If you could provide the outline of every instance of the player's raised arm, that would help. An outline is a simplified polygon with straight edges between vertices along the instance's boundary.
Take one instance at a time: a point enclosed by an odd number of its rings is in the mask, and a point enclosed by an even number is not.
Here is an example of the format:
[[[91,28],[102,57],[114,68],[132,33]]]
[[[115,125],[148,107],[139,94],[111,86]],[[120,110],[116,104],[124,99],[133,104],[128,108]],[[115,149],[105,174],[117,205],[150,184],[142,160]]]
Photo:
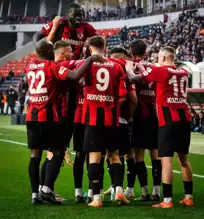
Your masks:
[[[126,67],[125,65],[127,76],[128,78],[131,83],[136,83],[143,82],[143,78],[141,74],[137,74],[137,76],[135,73],[135,69],[136,67],[134,62],[132,61],[128,61],[127,59],[126,63]]]
[[[83,64],[81,64],[79,68],[78,68],[74,71],[69,71],[68,76],[67,74],[67,79],[70,80],[77,80],[81,78],[86,72],[89,68],[92,63],[95,62],[99,62],[103,63],[104,61],[103,57],[102,57],[98,55],[93,55],[84,60]]]
[[[37,32],[33,35],[33,41],[35,44],[46,36],[47,35],[45,35],[43,30],[41,30]]]
[[[63,19],[59,16],[57,16],[53,19],[52,24],[52,26],[48,28],[50,28],[49,33],[47,37],[48,40],[52,42],[54,42],[55,36],[59,26],[62,20]]]

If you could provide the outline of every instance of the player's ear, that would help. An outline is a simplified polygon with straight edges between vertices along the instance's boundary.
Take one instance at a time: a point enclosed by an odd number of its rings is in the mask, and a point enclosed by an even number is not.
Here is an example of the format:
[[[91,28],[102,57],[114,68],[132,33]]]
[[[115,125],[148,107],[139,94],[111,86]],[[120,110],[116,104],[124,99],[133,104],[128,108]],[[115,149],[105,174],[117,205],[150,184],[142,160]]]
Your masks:
[[[166,57],[164,55],[163,57],[163,62],[167,61],[166,60]]]
[[[93,48],[89,47],[90,54],[92,54],[92,49]]]
[[[104,51],[104,53],[107,53],[107,48],[105,46]]]

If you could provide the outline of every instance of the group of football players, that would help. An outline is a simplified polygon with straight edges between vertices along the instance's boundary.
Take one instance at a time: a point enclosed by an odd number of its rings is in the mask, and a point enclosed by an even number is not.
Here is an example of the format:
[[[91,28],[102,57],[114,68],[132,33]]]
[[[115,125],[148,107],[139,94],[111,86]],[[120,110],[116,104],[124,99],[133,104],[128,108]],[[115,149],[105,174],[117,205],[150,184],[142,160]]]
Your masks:
[[[136,40],[131,43],[130,52],[121,47],[114,47],[106,58],[106,40],[100,36],[96,36],[94,28],[90,25],[82,22],[82,14],[80,6],[73,3],[68,10],[68,17],[64,19],[57,17],[34,36],[37,59],[28,65],[26,70],[29,89],[29,99],[27,117],[27,126],[28,146],[31,151],[31,156],[29,166],[29,173],[32,192],[32,204],[39,204],[45,201],[62,204],[62,199],[54,191],[54,184],[59,173],[64,158],[66,147],[70,142],[73,134],[73,148],[76,153],[73,168],[76,202],[84,202],[82,184],[84,165],[86,160],[89,182],[87,202],[90,207],[102,207],[104,163],[107,162],[111,186],[105,194],[111,194],[111,199],[123,204],[129,204],[128,198],[134,198],[134,190],[135,180],[137,175],[141,188],[141,194],[140,201],[160,201],[160,187],[162,182],[164,200],[160,203],[152,206],[158,208],[173,208],[172,193],[173,174],[172,159],[176,151],[181,169],[185,193],[184,199],[180,203],[190,206],[194,205],[192,193],[193,189],[192,170],[187,158],[190,142],[190,114],[187,102],[188,71],[176,68],[174,61],[175,50],[169,47],[162,48],[158,55],[158,64],[153,65],[144,61],[145,52],[148,45],[142,40]],[[147,169],[143,158],[148,148],[152,163],[153,190],[151,197],[148,190]],[[123,191],[123,185],[125,169],[125,159],[127,164],[127,188]],[[43,150],[48,150],[47,156],[40,170],[40,163]]]

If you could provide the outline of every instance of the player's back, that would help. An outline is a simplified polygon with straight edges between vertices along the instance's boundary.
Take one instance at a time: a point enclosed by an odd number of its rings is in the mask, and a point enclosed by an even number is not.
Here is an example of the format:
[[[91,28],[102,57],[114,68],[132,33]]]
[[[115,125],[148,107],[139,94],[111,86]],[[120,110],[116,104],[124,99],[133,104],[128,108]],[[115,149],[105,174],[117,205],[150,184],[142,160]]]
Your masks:
[[[175,67],[176,66],[162,66],[164,67],[159,67],[158,70],[160,73],[163,80],[162,79],[160,83],[157,83],[157,96],[159,97],[159,101],[164,104],[163,105],[163,106],[167,106],[175,109],[184,108],[188,108],[187,99],[188,76],[188,72],[184,69]]]
[[[86,110],[89,110],[90,117],[93,117],[90,120],[90,125],[96,125],[97,116],[101,117],[104,122],[104,124],[109,125],[113,125],[111,124],[119,122],[117,121],[111,121],[118,116],[113,116],[113,114],[118,114],[119,110],[119,97],[122,97],[126,95],[125,82],[126,77],[122,67],[118,64],[107,59],[105,63],[93,63],[88,74],[86,74],[85,79],[85,96],[84,94],[85,100],[84,99]],[[95,118],[94,117],[95,114],[97,114]]]
[[[156,116],[155,101],[155,85],[152,83],[148,83],[150,84],[137,84],[136,89],[137,87],[136,91],[138,100],[138,106],[136,110],[135,116],[137,117],[137,116],[141,118],[141,116],[143,117],[147,117]],[[154,64],[153,66],[152,63],[147,62],[142,59],[138,59],[138,57],[135,61],[136,64],[139,63],[143,65],[147,72],[151,71],[152,68],[154,68]]]
[[[32,63],[28,64],[26,71],[28,84],[29,88],[29,99],[28,106],[27,121],[36,121],[40,122],[45,121],[58,121],[57,114],[55,113],[56,111],[56,91],[57,87],[56,82],[57,82],[56,78],[53,77],[53,72],[56,66],[54,62],[46,60],[37,60]]]

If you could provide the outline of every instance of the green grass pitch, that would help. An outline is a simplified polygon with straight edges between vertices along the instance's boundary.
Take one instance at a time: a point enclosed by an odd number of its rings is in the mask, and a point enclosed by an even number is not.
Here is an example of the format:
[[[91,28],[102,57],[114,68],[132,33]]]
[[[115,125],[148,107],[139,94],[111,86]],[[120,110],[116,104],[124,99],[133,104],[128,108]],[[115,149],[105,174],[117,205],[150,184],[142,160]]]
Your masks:
[[[5,116],[0,116],[0,218],[3,219],[46,219],[50,218],[55,219],[96,219],[94,218],[101,219],[133,219],[137,218],[142,219],[167,218],[184,219],[182,218],[189,219],[196,218],[200,219],[204,218],[204,136],[198,133],[192,135],[191,151],[190,160],[192,164],[194,175],[194,198],[196,206],[192,208],[185,207],[178,204],[178,202],[183,196],[183,185],[181,180],[181,176],[177,173],[174,174],[174,209],[151,209],[151,203],[139,203],[136,201],[131,201],[129,206],[119,206],[115,203],[110,202],[108,196],[104,202],[104,207],[100,209],[93,209],[86,206],[86,204],[74,204],[74,192],[72,168],[66,165],[61,168],[61,172],[55,186],[56,192],[66,198],[65,204],[61,206],[54,206],[49,204],[45,204],[41,206],[33,206],[30,204],[31,198],[28,171],[29,151],[26,146],[26,137],[25,126],[10,126],[10,118]],[[108,188],[110,180],[106,170],[104,184],[104,189]],[[152,190],[151,170],[149,168],[149,189]],[[84,178],[84,191],[87,191],[87,177],[85,171]],[[138,197],[140,193],[138,182],[135,187],[135,192]],[[178,165],[174,161],[174,170],[179,170]],[[147,165],[151,165],[147,155],[146,160]],[[124,187],[126,186],[126,182],[124,182]],[[15,142],[21,142],[18,144]]]

